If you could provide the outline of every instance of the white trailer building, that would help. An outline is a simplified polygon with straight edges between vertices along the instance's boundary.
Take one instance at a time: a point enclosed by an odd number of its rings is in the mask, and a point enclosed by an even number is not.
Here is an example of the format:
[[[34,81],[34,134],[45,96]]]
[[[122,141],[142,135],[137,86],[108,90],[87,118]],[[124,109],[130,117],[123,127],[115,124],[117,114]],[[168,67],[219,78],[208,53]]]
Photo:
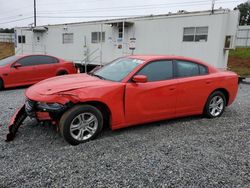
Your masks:
[[[52,25],[41,26],[33,28],[15,28],[16,44],[16,54],[48,54],[73,61],[94,64],[105,64],[116,58],[130,54],[149,54],[174,55],[187,56],[205,61],[219,68],[227,68],[228,49],[234,48],[236,35],[239,21],[239,11],[221,10],[216,10],[213,14],[211,11],[191,12],[181,12],[174,14],[158,15],[97,21]]]

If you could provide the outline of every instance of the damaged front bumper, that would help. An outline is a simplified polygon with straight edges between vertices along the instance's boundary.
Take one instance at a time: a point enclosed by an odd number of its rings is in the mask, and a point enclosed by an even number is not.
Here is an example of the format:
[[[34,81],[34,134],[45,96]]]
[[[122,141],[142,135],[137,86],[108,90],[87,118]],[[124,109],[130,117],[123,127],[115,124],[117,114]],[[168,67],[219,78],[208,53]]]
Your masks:
[[[16,134],[18,130],[18,129],[26,118],[28,117],[37,119],[39,121],[47,121],[58,120],[63,112],[70,106],[68,105],[63,105],[56,103],[48,103],[38,102],[27,99],[24,105],[18,110],[16,112],[13,117],[12,117],[8,127],[9,129],[9,133],[7,134],[6,141],[10,141],[14,140]]]
[[[23,105],[14,115],[11,119],[9,126],[9,133],[7,135],[6,140],[7,142],[10,141],[14,140],[16,133],[18,130],[18,129],[23,122],[27,117],[27,114],[25,110],[25,105]]]

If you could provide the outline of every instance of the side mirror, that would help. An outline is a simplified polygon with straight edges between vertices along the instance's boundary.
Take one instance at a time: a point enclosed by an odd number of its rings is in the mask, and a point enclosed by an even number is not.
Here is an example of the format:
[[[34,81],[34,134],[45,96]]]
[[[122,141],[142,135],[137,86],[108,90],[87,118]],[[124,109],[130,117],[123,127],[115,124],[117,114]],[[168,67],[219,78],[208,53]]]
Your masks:
[[[147,81],[147,76],[143,75],[135,75],[132,80],[137,83],[146,83]]]
[[[18,68],[23,66],[19,63],[15,63],[13,66],[14,68]]]

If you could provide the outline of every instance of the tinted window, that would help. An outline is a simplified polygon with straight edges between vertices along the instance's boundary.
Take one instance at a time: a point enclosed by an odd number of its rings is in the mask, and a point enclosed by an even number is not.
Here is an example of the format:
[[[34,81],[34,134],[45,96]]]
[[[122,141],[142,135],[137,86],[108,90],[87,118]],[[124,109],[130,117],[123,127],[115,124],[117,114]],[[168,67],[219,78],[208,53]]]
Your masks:
[[[208,70],[207,67],[203,66],[204,65],[199,65],[199,69],[200,75],[203,75],[208,74]]]
[[[187,77],[199,75],[199,65],[191,62],[181,61],[177,60],[176,63],[176,71],[177,77]]]
[[[29,57],[25,57],[17,61],[19,63],[23,66],[41,65],[44,64],[52,64],[57,62],[57,59],[53,57],[47,56],[27,56]]]
[[[28,56],[30,57],[25,57],[17,61],[17,63],[21,64],[23,66],[31,66],[36,64],[36,60],[35,56]]]
[[[55,58],[50,56],[35,56],[36,58],[37,64],[41,65],[42,64],[53,64],[58,62],[59,61]]]
[[[8,64],[12,63],[18,59],[20,57],[16,56],[11,56],[6,58],[5,58],[1,60],[0,61],[0,66],[4,66]]]
[[[148,64],[140,70],[137,74],[138,75],[143,75],[147,76],[149,82],[150,81],[157,81],[171,79],[173,76],[173,66],[172,61],[156,61]]]

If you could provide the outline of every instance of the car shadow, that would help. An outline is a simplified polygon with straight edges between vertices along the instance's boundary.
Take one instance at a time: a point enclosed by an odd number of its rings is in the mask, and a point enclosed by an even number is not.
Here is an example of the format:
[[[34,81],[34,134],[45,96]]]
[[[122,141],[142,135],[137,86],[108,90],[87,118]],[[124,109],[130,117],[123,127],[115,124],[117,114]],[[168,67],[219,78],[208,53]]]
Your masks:
[[[3,91],[9,91],[22,89],[26,89],[32,85],[27,85],[29,86],[22,86],[7,88],[2,89],[4,90],[0,90],[0,92]]]
[[[250,81],[241,81],[240,84],[249,85],[250,85]]]
[[[103,139],[107,137],[113,137],[118,136],[126,132],[135,132],[143,130],[144,131],[146,130],[157,129],[157,127],[162,126],[171,126],[171,127],[175,126],[179,124],[187,123],[195,120],[199,120],[206,119],[203,115],[195,115],[193,116],[181,117],[173,119],[164,120],[148,123],[134,125],[127,127],[119,129],[112,131],[111,128],[110,128],[106,126],[103,130],[99,137],[96,139]]]

